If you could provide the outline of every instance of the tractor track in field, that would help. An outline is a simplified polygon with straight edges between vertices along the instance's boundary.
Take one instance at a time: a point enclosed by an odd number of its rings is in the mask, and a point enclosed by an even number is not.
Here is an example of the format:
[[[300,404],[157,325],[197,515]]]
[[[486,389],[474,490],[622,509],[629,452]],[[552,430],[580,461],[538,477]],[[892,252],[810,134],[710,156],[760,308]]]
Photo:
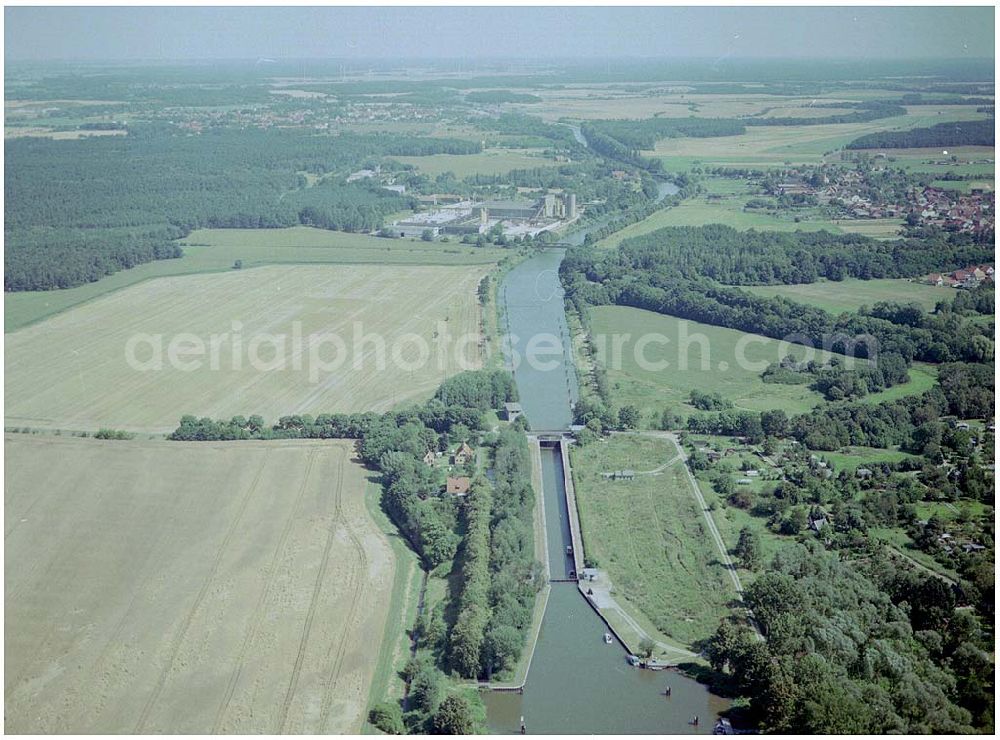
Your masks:
[[[348,640],[348,632],[355,618],[357,606],[361,599],[366,581],[369,567],[369,561],[362,542],[353,528],[349,519],[344,518],[345,529],[358,554],[359,560],[359,567],[355,569],[355,578],[354,591],[349,612],[346,618],[343,636],[339,643],[338,652],[324,692],[320,715],[321,721],[320,728],[321,732],[326,724],[333,698],[335,688],[341,677],[341,672],[346,655]],[[343,471],[346,465],[342,465],[336,500],[336,512],[339,519],[342,515],[343,477]],[[347,463],[347,452],[344,450],[344,462]]]
[[[165,686],[167,679],[196,614],[209,591],[209,587],[217,574],[224,555],[235,535],[251,500],[263,475],[266,459],[266,455],[254,479],[240,503],[239,509],[224,537],[217,551],[211,567],[191,607],[186,614],[183,624],[171,647],[168,661],[160,673],[157,683],[144,706],[135,728],[135,734],[142,734],[150,714]]]
[[[265,584],[254,610],[252,625],[245,638],[228,683],[213,725],[212,734],[219,734],[222,730],[222,724],[242,673],[247,653],[256,640],[263,618],[264,608],[271,594],[279,560],[288,538],[295,516],[306,490],[315,460],[316,451],[312,450],[309,455],[304,476],[295,500],[289,510],[289,514],[274,550],[267,571]]]
[[[344,481],[344,466],[342,463],[334,497],[333,516],[329,526],[323,551],[309,603],[309,608],[296,655],[295,662],[277,721],[277,733],[283,733],[299,682],[299,677],[302,673],[302,664],[305,660],[306,647],[312,634],[313,624],[330,561],[330,555],[337,532],[337,526],[343,519],[343,508],[341,504]],[[346,644],[347,632],[350,628],[350,623],[357,605],[357,599],[351,605],[351,611],[344,623],[344,634],[341,644]],[[355,587],[363,580],[356,569],[354,573]],[[325,715],[321,715],[321,721],[325,721]],[[348,523],[344,522],[345,529]],[[346,453],[340,453],[346,457]]]

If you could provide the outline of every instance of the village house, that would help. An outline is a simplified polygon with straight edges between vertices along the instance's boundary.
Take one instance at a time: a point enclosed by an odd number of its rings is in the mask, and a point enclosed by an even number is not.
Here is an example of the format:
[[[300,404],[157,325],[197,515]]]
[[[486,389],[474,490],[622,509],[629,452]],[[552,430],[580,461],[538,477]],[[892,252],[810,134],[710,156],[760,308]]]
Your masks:
[[[818,534],[823,528],[829,524],[828,517],[822,516],[815,517],[810,516],[809,521],[808,528]]]
[[[463,441],[456,450],[452,459],[453,464],[458,465],[464,465],[471,460],[473,460],[475,455],[473,448]]]
[[[430,450],[428,450],[422,459],[424,463],[428,466],[433,466],[436,461],[436,456],[434,452]]]
[[[448,476],[446,480],[446,493],[453,496],[465,496],[469,492],[471,484],[471,478],[464,476]]]

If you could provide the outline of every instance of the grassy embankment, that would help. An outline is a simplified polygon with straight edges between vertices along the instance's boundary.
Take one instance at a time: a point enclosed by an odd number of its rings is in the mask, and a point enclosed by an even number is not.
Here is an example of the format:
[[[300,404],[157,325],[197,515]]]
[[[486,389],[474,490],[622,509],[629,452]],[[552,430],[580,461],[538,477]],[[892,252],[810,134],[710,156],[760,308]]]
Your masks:
[[[648,631],[673,643],[687,646],[711,634],[735,593],[709,537],[703,518],[674,445],[665,439],[634,435],[616,435],[571,452],[576,493],[587,556],[608,573],[613,584],[613,597]],[[658,474],[638,475],[631,481],[606,479],[601,474],[627,468],[639,472],[658,470]]]

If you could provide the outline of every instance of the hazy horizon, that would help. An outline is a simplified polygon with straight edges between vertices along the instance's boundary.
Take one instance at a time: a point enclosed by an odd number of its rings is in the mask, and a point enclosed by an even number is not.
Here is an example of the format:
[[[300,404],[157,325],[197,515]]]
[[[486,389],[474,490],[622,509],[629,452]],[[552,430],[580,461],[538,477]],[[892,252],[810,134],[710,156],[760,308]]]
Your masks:
[[[299,7],[295,8],[181,7],[5,7],[6,61],[199,61],[268,58],[283,59],[405,60],[518,59],[526,60],[587,59],[842,59],[846,60],[973,59],[994,58],[994,8],[990,7],[726,7],[704,8],[670,7],[431,7]]]

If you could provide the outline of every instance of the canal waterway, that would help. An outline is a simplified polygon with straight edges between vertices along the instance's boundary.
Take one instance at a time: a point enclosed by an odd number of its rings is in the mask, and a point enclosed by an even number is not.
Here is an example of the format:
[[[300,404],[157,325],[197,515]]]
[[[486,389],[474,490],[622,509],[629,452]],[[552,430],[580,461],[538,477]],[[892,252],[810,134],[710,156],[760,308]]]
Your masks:
[[[727,702],[710,694],[702,685],[676,672],[640,670],[627,665],[625,651],[619,643],[604,644],[605,625],[579,592],[575,583],[553,583],[534,655],[523,693],[489,692],[484,695],[490,730],[495,733],[517,733],[523,716],[528,734],[615,734],[710,733],[716,718]],[[578,386],[573,365],[558,270],[564,251],[547,249],[509,271],[501,288],[501,300],[505,310],[505,330],[516,337],[507,353],[508,364],[512,366],[525,414],[533,430],[565,430],[572,421],[572,404],[578,399]],[[561,456],[557,447],[541,448],[543,499],[552,579],[566,578],[573,564],[564,552],[570,541]],[[541,369],[541,362],[525,362],[523,356],[531,337],[543,334],[561,338],[562,350],[545,354],[548,369]],[[700,719],[697,725],[690,724],[696,715]],[[671,696],[663,695],[669,685]]]

